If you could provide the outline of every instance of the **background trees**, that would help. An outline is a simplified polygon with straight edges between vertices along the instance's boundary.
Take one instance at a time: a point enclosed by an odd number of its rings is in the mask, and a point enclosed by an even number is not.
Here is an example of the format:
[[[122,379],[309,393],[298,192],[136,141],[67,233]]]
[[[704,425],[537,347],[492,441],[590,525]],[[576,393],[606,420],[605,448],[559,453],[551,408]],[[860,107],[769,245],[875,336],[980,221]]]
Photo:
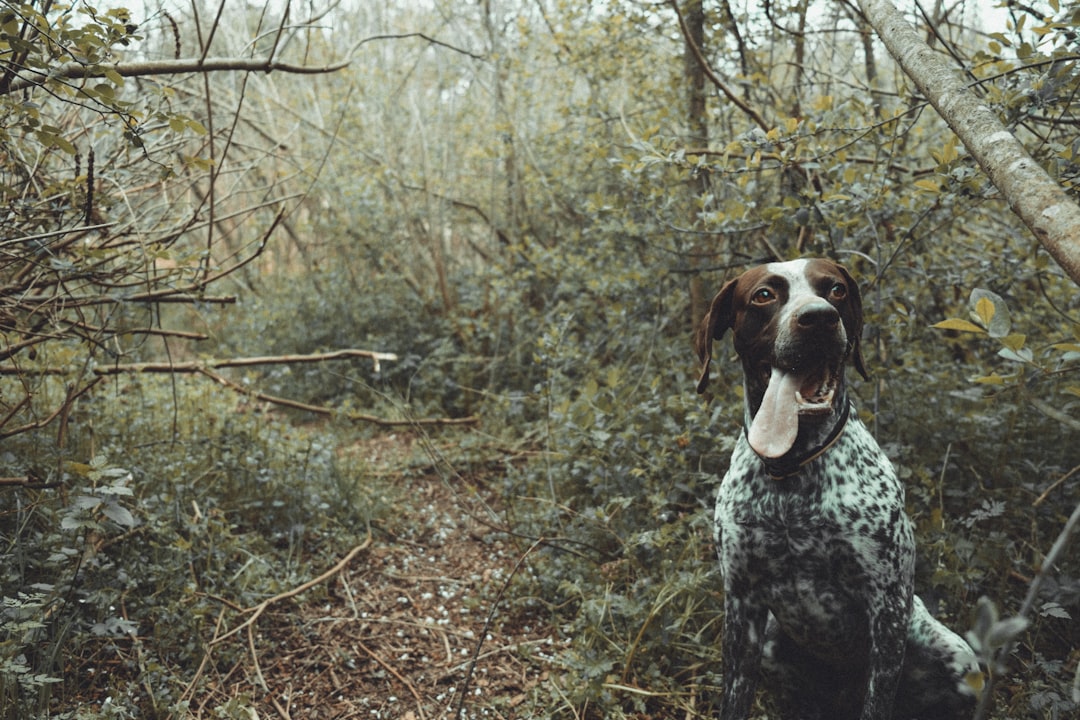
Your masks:
[[[1076,502],[1076,288],[1045,255],[933,110],[884,52],[853,3],[835,2],[433,2],[153,6],[125,10],[10,3],[0,9],[3,236],[0,240],[0,353],[5,623],[0,703],[8,717],[67,706],[94,689],[153,716],[227,710],[194,668],[212,655],[223,668],[236,657],[206,652],[225,597],[245,607],[315,574],[373,523],[391,535],[399,529],[385,481],[340,449],[381,432],[354,429],[347,417],[478,419],[480,430],[436,437],[446,447],[437,472],[481,474],[499,527],[524,559],[502,609],[541,617],[567,645],[551,662],[559,681],[533,688],[530,701],[555,713],[707,712],[716,675],[708,505],[738,414],[737,367],[724,363],[709,406],[695,398],[689,331],[726,275],[762,258],[824,253],[846,262],[864,282],[873,380],[856,386],[862,410],[905,474],[925,553],[919,583],[957,628],[984,593],[1010,613]],[[950,61],[1066,192],[1076,198],[1076,11],[1052,3],[903,4],[908,20]],[[1043,596],[1001,703],[1007,713],[1057,717],[1071,711],[1068,684],[1075,665],[1076,566],[1066,558]],[[203,379],[102,373],[137,362],[316,353],[343,348],[394,352],[397,361],[281,364],[225,375],[234,386],[331,410],[338,419],[323,426],[217,390]],[[78,670],[104,657],[121,658],[139,672],[89,684]],[[122,68],[182,59],[204,66],[178,75],[126,75]],[[212,57],[277,70],[205,72]]]

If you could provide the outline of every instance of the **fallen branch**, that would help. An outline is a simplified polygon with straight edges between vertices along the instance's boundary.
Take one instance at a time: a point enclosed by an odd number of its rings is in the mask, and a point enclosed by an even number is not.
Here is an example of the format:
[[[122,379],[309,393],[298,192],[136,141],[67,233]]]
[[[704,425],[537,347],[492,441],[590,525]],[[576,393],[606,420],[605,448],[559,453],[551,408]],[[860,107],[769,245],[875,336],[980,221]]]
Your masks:
[[[50,482],[44,481],[32,475],[28,475],[24,477],[0,477],[0,487],[22,487],[30,489],[42,489],[58,487],[63,483],[57,482]]]
[[[305,403],[287,398],[275,396],[248,388],[204,367],[200,367],[196,371],[230,389],[258,400],[327,417],[340,416],[355,422],[365,422],[385,427],[428,425],[473,425],[479,420],[474,416],[459,418],[417,418],[398,420],[390,420],[367,414],[344,411]]]
[[[243,358],[209,359],[180,362],[151,362],[109,365],[96,367],[92,370],[99,380],[106,376],[126,374],[200,374],[227,388],[253,399],[326,417],[342,417],[351,421],[368,423],[384,427],[474,425],[479,421],[475,416],[456,418],[410,418],[395,420],[311,404],[262,392],[245,386],[213,371],[217,369],[266,365],[311,363],[352,358],[367,358],[372,360],[376,372],[380,371],[380,362],[397,360],[397,354],[356,349],[342,349],[330,352],[301,355],[256,356]],[[60,369],[34,370],[7,369],[0,366],[0,375],[29,373],[62,375],[76,371]],[[0,437],[7,436],[0,430]]]
[[[355,349],[343,349],[324,353],[298,355],[260,356],[244,358],[211,359],[183,362],[154,362],[123,364],[97,367],[93,371],[99,375],[112,375],[128,373],[200,373],[209,368],[215,369],[277,364],[292,364],[318,362],[348,358],[361,357],[372,359],[376,373],[380,368],[379,362],[397,360],[397,354]]]

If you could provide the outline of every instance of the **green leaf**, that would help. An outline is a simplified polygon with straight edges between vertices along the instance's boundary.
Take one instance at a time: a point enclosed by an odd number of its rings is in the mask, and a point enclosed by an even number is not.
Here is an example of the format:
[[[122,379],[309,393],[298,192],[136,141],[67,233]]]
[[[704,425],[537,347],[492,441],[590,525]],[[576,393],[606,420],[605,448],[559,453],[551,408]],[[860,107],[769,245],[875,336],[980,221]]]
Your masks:
[[[1025,348],[1014,350],[1007,347],[999,350],[997,354],[1004,359],[1020,363],[1031,363],[1033,359],[1033,355],[1032,350]]]
[[[116,503],[111,502],[104,505],[102,512],[107,518],[120,525],[127,527],[134,527],[137,523],[132,514],[124,507]]]

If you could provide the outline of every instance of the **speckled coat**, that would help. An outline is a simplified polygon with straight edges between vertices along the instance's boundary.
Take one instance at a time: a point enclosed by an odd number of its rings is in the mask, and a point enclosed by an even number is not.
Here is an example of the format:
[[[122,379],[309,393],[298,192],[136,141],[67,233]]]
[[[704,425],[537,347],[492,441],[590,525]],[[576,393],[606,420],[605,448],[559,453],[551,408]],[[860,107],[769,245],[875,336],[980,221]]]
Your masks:
[[[797,261],[764,266],[728,283],[714,301],[699,338],[699,349],[706,366],[700,390],[708,378],[709,342],[733,328],[736,348],[745,369],[746,422],[749,429],[765,395],[770,367],[798,364],[775,353],[778,334],[794,354],[812,355],[816,364],[833,368],[814,372],[830,386],[831,410],[802,417],[790,450],[780,458],[761,457],[742,433],[718,491],[715,513],[716,538],[725,594],[723,644],[724,720],[740,720],[749,716],[759,678],[765,679],[780,717],[831,720],[969,717],[976,697],[969,681],[979,672],[968,644],[937,621],[913,592],[915,546],[912,525],[904,510],[904,489],[892,465],[848,403],[842,365],[851,357],[863,371],[858,345],[862,314],[857,285],[841,267],[827,261]],[[785,316],[783,305],[799,293],[812,293],[836,306],[836,319],[814,320],[816,327]],[[750,297],[763,286],[769,290],[755,307]],[[822,303],[807,302],[820,316]]]

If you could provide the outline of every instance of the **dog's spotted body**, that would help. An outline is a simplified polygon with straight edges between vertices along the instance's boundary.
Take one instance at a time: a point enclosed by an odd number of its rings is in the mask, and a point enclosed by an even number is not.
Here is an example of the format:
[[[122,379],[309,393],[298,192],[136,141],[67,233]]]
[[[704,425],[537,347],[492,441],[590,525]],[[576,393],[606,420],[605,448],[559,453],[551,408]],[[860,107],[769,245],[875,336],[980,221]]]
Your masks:
[[[816,258],[756,267],[726,284],[715,297],[698,335],[698,352],[705,366],[698,392],[707,384],[712,344],[730,330],[744,370],[746,421],[718,493],[715,520],[725,599],[723,642],[724,720],[740,720],[749,716],[759,676],[766,680],[781,718],[840,720],[937,719],[970,716],[976,695],[968,681],[980,677],[970,646],[932,617],[913,591],[915,552],[912,526],[904,511],[904,490],[888,459],[851,408],[845,391],[844,368],[848,361],[866,376],[859,341],[863,318],[858,286],[842,266]]]

